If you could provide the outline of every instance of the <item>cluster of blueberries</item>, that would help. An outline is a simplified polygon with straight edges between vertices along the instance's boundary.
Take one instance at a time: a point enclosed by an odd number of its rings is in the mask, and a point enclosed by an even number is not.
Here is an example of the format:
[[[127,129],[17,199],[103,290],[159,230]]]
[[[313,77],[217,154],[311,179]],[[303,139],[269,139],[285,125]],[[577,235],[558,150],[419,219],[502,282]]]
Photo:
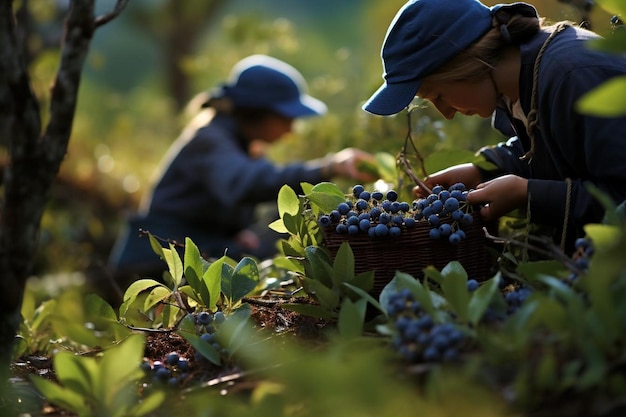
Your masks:
[[[466,235],[462,228],[472,223],[473,219],[472,215],[468,213],[470,206],[465,202],[468,191],[462,183],[457,183],[447,190],[440,186],[433,187],[432,192],[428,197],[414,200],[411,204],[398,200],[398,194],[394,189],[385,193],[378,191],[369,192],[361,185],[355,185],[352,189],[352,197],[341,203],[328,214],[324,214],[319,217],[318,223],[322,228],[326,229],[334,226],[336,232],[340,234],[354,235],[366,233],[372,238],[378,238],[387,236],[396,237],[402,234],[403,228],[410,229],[416,226],[418,221],[427,221],[430,227],[429,236],[433,239],[446,239],[451,243],[456,245],[465,239]]]
[[[459,359],[463,349],[467,344],[467,339],[464,333],[451,323],[435,323],[432,317],[423,310],[419,302],[415,300],[411,291],[405,288],[390,294],[387,307],[389,316],[394,322],[397,332],[392,341],[393,348],[406,360],[410,362],[428,362],[432,363],[443,362],[451,362]]]
[[[179,352],[171,352],[161,361],[157,360],[151,361],[145,357],[140,366],[152,383],[164,386],[178,387],[182,382],[188,378],[190,369],[190,363],[188,359],[183,357]],[[210,345],[223,355],[228,353],[221,347],[216,338],[216,327],[225,321],[225,315],[219,311],[213,314],[204,311],[194,315],[195,321],[202,340]],[[194,357],[197,362],[206,360],[197,350]]]
[[[435,240],[442,239],[447,239],[451,244],[456,245],[462,242],[466,237],[463,227],[469,226],[473,221],[473,216],[468,212],[471,206],[466,203],[466,199],[469,192],[463,183],[457,183],[446,189],[438,185],[432,188],[432,192],[429,196],[414,201],[415,211],[416,209],[415,219],[420,220],[425,219],[431,227],[429,234],[431,238]],[[450,223],[441,221],[445,218],[449,218],[453,221]]]
[[[163,361],[154,361],[152,362],[145,357],[141,364],[141,368],[151,379],[154,384],[164,385],[168,385],[172,387],[177,387],[187,378],[190,367],[189,361],[185,358],[180,356],[179,352],[170,352]]]

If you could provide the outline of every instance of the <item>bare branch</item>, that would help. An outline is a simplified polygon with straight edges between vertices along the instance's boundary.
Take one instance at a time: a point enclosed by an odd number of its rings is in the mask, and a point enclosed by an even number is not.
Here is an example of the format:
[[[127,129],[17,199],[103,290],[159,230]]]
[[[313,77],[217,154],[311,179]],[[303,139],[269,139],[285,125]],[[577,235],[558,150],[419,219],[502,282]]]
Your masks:
[[[115,7],[113,11],[104,15],[96,17],[94,24],[96,28],[106,24],[117,17],[124,9],[126,7],[130,0],[117,0]]]

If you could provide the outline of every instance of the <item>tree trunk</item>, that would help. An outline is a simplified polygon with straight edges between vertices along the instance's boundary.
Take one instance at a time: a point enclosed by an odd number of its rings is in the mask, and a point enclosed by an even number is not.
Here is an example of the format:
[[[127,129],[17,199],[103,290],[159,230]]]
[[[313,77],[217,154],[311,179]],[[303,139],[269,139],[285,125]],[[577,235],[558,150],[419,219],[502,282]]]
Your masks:
[[[21,320],[20,312],[26,280],[31,273],[41,218],[48,198],[50,188],[57,175],[66,152],[71,133],[82,70],[95,29],[116,17],[123,9],[129,0],[117,0],[114,12],[94,19],[94,0],[73,0],[67,17],[60,64],[52,91],[49,122],[42,132],[39,103],[31,88],[29,75],[24,56],[23,37],[18,37],[11,0],[0,0],[0,140],[8,145],[8,162],[3,177],[3,197],[0,203],[0,340],[0,408],[12,400],[8,382],[14,342]]]

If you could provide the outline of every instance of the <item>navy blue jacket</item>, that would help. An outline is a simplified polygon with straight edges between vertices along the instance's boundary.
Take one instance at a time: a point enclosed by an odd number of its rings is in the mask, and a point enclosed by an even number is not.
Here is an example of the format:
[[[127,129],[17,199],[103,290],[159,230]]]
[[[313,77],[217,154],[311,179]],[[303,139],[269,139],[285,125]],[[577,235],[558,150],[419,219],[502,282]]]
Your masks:
[[[171,239],[184,243],[185,237],[190,237],[206,256],[220,257],[228,247],[227,255],[236,258],[241,255],[241,250],[232,239],[235,235],[255,222],[255,209],[260,202],[275,202],[280,189],[285,183],[299,192],[301,182],[317,183],[324,180],[319,166],[309,163],[293,163],[280,167],[264,158],[253,158],[248,153],[248,145],[237,131],[237,124],[232,117],[219,113],[200,129],[187,129],[171,147],[162,164],[162,172],[152,191],[148,194],[137,215],[132,218],[117,243],[111,257],[111,268],[116,269],[151,263],[158,259],[146,238],[139,239],[138,229],[146,230],[162,238]]]
[[[519,159],[530,147],[530,141],[523,123],[511,116],[506,108],[499,108],[495,115],[494,125],[504,132],[513,132],[517,135],[499,146],[481,150],[482,154],[501,169],[497,174],[509,173],[528,178],[528,193],[531,223],[556,226],[555,240],[560,238],[565,216],[567,189],[566,178],[572,179],[572,187],[568,229],[569,242],[583,234],[582,227],[587,223],[602,222],[605,210],[586,188],[586,183],[593,184],[618,204],[626,200],[626,117],[603,118],[581,114],[576,111],[575,103],[581,96],[610,79],[626,75],[626,57],[606,54],[589,48],[585,42],[598,36],[579,28],[570,27],[555,36],[545,51],[540,63],[538,79],[538,125],[535,129],[535,151],[530,163]],[[525,114],[530,112],[534,62],[540,49],[549,34],[542,30],[536,37],[521,46],[520,102]]]

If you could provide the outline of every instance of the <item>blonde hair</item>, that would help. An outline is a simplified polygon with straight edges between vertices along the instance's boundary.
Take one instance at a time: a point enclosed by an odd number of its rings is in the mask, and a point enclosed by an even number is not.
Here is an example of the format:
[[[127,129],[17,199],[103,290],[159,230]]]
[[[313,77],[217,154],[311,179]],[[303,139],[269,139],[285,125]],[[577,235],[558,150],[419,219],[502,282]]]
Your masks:
[[[530,17],[518,14],[512,15],[502,10],[494,14],[493,21],[493,27],[478,41],[454,57],[433,73],[423,78],[430,83],[436,83],[460,81],[478,81],[484,79],[498,63],[502,56],[502,51],[512,45],[516,45],[533,36],[540,30],[544,20],[536,17]],[[506,38],[502,33],[506,31]]]

